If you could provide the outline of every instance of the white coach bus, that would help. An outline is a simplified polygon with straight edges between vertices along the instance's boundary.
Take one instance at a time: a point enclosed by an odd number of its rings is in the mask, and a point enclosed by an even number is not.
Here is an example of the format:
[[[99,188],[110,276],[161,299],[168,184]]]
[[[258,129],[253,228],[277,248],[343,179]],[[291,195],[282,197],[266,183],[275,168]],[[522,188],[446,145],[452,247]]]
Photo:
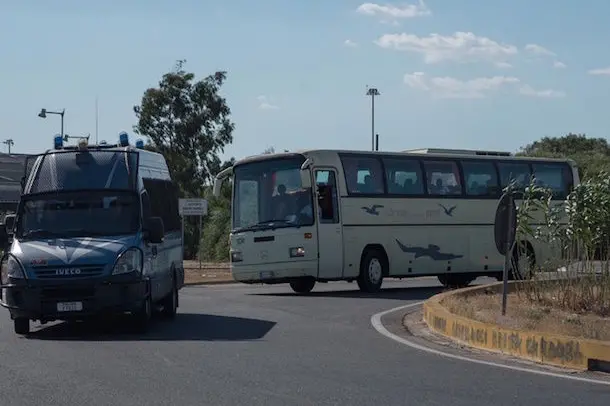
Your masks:
[[[232,229],[230,236],[231,271],[235,280],[244,283],[288,283],[296,293],[308,293],[317,282],[356,280],[361,291],[374,292],[380,289],[384,278],[435,276],[446,286],[466,286],[479,276],[501,277],[504,258],[497,251],[494,238],[494,220],[498,199],[510,179],[515,179],[525,188],[533,173],[540,184],[553,188],[556,199],[564,199],[579,180],[575,163],[566,159],[524,158],[502,152],[458,150],[423,149],[400,152],[373,152],[338,150],[317,150],[259,155],[242,159],[216,176],[214,194],[219,195],[224,180],[232,180]],[[525,243],[529,256],[537,262],[545,261],[552,249],[530,241]]]

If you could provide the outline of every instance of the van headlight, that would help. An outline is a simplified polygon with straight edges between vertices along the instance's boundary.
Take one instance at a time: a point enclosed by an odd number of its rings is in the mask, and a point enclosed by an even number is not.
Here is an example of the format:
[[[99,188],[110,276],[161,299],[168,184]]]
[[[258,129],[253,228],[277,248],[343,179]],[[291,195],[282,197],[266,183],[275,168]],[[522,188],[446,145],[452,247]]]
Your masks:
[[[21,265],[12,255],[8,255],[2,260],[0,272],[0,278],[2,284],[9,284],[9,278],[18,279],[24,279],[25,275],[24,271]]]
[[[125,274],[133,272],[141,273],[143,264],[143,256],[141,251],[137,248],[130,248],[121,254],[118,258],[115,264],[112,274],[113,275]]]

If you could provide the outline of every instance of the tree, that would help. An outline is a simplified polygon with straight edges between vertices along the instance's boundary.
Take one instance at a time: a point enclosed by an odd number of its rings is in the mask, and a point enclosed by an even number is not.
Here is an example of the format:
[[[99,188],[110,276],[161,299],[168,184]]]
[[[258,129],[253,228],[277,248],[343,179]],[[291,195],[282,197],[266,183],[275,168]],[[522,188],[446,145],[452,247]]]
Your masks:
[[[150,88],[145,91],[139,106],[133,106],[138,122],[133,128],[136,133],[149,138],[146,148],[164,154],[173,177],[180,189],[182,197],[203,197],[205,185],[209,185],[212,178],[221,168],[222,164],[218,155],[224,151],[224,147],[232,142],[234,126],[229,117],[231,112],[225,99],[219,95],[219,91],[226,78],[226,71],[219,71],[195,82],[195,75],[184,70],[185,60],[178,60],[174,70],[163,75],[157,88]],[[189,225],[185,231],[185,245],[188,257],[192,255],[197,244],[197,238],[194,232],[194,222],[188,221]]]
[[[587,138],[585,134],[578,134],[570,133],[562,137],[545,137],[521,148],[517,155],[527,156],[571,158],[577,163],[581,179],[586,179],[596,175],[601,171],[610,171],[610,146],[605,138]]]

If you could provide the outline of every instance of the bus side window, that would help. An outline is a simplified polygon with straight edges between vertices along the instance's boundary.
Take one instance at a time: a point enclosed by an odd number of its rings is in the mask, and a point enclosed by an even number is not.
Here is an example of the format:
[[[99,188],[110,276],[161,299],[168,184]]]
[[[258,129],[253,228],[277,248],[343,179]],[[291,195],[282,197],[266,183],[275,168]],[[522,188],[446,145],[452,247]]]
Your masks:
[[[337,201],[337,189],[335,179],[335,174],[333,171],[325,170],[316,171],[317,188],[318,192],[318,203],[321,223],[338,223],[339,221]],[[320,181],[322,179],[326,179],[326,182]]]

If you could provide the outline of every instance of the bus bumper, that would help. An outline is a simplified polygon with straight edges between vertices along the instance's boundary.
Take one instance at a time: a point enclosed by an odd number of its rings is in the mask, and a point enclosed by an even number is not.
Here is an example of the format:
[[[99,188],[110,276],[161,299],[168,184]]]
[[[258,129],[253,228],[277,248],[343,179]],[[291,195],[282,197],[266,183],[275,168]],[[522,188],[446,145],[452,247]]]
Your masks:
[[[310,261],[285,262],[270,264],[249,264],[231,263],[230,269],[233,277],[237,282],[246,283],[258,283],[273,284],[286,283],[292,280],[308,276],[317,278],[318,272],[318,264],[316,260]]]
[[[8,309],[12,319],[19,318],[26,318],[43,322],[62,320],[82,319],[99,315],[114,314],[137,311],[149,294],[149,284],[147,280],[137,279],[135,280],[122,280],[114,282],[92,282],[80,281],[76,283],[59,284],[41,283],[35,284],[21,280],[12,280],[7,284],[2,286],[1,306]]]

